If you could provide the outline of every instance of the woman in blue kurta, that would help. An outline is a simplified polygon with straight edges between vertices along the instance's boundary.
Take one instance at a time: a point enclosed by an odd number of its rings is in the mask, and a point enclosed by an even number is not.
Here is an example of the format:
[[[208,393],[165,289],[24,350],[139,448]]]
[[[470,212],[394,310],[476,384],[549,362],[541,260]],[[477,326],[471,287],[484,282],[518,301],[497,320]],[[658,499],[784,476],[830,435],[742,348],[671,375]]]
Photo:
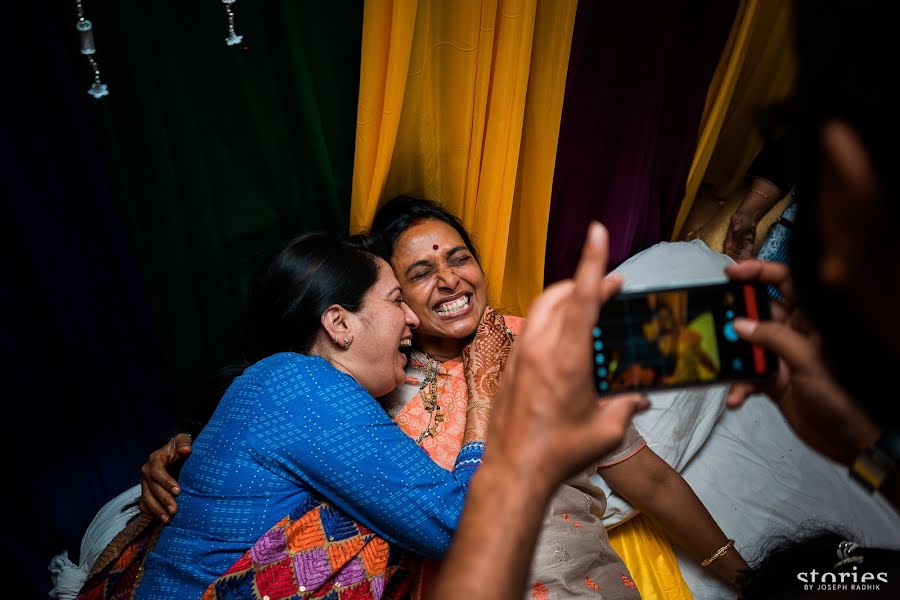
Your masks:
[[[330,543],[357,532],[348,530],[354,520],[389,541],[423,556],[440,557],[446,550],[462,510],[467,483],[480,458],[483,444],[477,440],[465,446],[452,473],[441,468],[391,421],[373,397],[384,395],[403,380],[406,358],[398,348],[407,345],[418,319],[403,302],[396,279],[387,263],[348,244],[313,235],[293,241],[276,259],[251,292],[251,321],[258,355],[270,355],[246,369],[227,390],[208,425],[199,436],[180,476],[179,510],[146,560],[137,598],[197,598],[279,520],[320,497],[332,506],[321,513],[321,528]],[[292,568],[301,592],[322,581],[323,574],[296,558]],[[479,439],[484,431],[471,431],[468,439]]]

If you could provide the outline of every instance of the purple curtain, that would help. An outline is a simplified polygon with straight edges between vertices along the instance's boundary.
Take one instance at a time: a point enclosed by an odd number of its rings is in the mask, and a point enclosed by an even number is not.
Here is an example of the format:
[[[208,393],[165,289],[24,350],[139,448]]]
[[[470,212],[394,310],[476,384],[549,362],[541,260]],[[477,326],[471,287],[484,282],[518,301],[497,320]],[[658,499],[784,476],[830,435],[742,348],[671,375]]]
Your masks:
[[[707,90],[729,33],[737,8],[737,0],[705,2],[641,0],[625,3],[580,2],[577,13],[561,125],[548,232],[545,278],[546,284],[572,275],[590,219],[601,220],[611,231],[611,265],[615,265],[636,252],[668,237],[674,224],[696,142]]]

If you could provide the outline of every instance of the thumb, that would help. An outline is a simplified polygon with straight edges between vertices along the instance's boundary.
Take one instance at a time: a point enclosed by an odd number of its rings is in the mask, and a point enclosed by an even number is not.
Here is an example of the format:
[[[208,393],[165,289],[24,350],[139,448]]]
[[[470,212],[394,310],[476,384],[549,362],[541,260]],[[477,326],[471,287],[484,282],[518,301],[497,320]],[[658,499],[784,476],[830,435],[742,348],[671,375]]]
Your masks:
[[[613,449],[620,444],[626,429],[635,414],[649,408],[650,404],[645,396],[638,394],[626,394],[605,399],[603,404],[594,414],[591,419],[590,432],[592,443],[604,445],[601,454]]]
[[[186,433],[180,433],[173,438],[175,452],[179,455],[184,456],[191,453],[192,449],[192,439],[190,435]]]
[[[787,365],[794,369],[808,362],[814,358],[814,347],[809,339],[786,324],[770,321],[759,321],[743,318],[737,318],[734,322],[734,328],[741,338],[770,350],[782,358]]]

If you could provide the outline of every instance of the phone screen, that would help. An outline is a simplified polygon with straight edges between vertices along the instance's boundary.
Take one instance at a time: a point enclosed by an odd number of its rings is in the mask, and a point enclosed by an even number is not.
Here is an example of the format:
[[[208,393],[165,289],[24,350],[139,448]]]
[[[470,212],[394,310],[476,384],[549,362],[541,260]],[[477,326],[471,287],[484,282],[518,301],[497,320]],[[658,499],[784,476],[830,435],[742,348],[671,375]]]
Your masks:
[[[598,392],[605,394],[640,389],[682,387],[728,381],[764,379],[775,373],[777,361],[774,355],[739,338],[733,327],[734,318],[741,317],[764,320],[771,318],[764,286],[732,282],[723,284],[620,294],[603,306],[599,320],[593,331],[593,351],[595,380]]]

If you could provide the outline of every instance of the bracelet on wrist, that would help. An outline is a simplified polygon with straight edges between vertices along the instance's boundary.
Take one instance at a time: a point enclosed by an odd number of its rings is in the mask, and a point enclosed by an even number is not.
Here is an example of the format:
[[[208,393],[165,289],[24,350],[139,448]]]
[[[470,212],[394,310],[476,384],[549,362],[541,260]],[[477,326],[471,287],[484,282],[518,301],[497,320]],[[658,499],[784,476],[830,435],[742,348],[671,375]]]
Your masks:
[[[467,408],[467,412],[468,412],[474,409],[479,409],[488,410],[488,411],[492,408],[492,404],[490,402],[482,401],[470,401]]]
[[[710,556],[702,561],[700,566],[706,567],[710,565],[717,560],[722,556],[728,552],[733,547],[735,543],[735,539],[728,539],[727,543],[721,547],[714,553]]]

